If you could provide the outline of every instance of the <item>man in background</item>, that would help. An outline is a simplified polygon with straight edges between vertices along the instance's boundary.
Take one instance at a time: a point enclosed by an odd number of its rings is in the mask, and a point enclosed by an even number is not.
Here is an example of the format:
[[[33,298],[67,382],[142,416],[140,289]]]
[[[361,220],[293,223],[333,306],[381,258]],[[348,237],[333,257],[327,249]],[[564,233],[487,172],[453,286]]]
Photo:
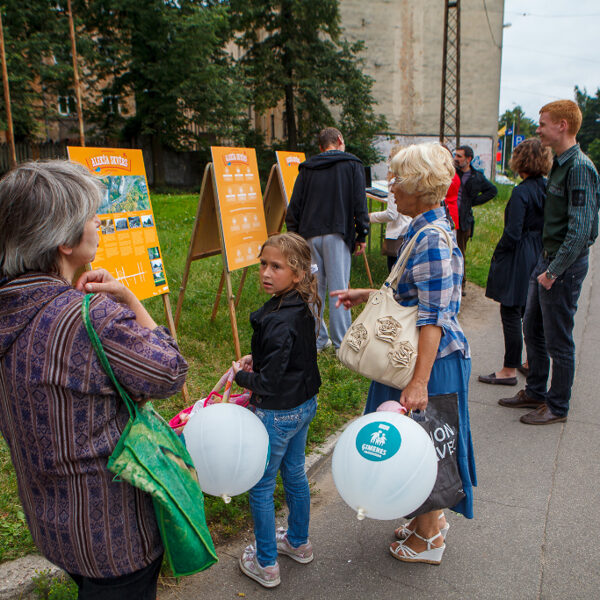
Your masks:
[[[569,100],[559,100],[542,106],[537,132],[543,145],[553,149],[555,156],[547,186],[542,239],[543,251],[531,276],[524,318],[524,334],[529,365],[526,387],[511,398],[500,399],[498,404],[508,407],[535,409],[520,418],[520,422],[531,425],[543,425],[566,421],[569,408],[575,369],[575,347],[573,337],[574,318],[582,285],[588,270],[589,248],[598,236],[598,211],[600,204],[600,179],[592,161],[582,152],[575,139],[582,122],[582,114],[577,104]],[[552,362],[550,389],[546,390],[550,370],[550,358]]]
[[[364,165],[355,155],[345,152],[345,144],[341,132],[334,128],[326,128],[319,133],[318,142],[321,153],[301,163],[286,216],[287,231],[296,232],[306,239],[311,248],[312,258],[317,267],[318,291],[324,307],[329,291],[349,288],[352,253],[363,254],[369,227],[369,218],[366,198]],[[334,302],[329,304],[329,332],[321,315],[321,320],[317,340],[317,350],[321,351],[332,344],[338,349],[351,322],[350,311],[346,311],[343,306],[336,308]]]

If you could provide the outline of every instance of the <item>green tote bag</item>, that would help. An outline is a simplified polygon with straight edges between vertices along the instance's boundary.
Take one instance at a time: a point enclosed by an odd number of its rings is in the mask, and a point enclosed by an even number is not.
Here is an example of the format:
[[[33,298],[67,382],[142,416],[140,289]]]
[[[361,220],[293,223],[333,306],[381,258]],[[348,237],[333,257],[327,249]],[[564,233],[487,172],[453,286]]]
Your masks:
[[[132,400],[116,379],[97,334],[92,325],[89,313],[89,302],[93,294],[87,294],[83,300],[82,314],[84,323],[94,349],[103,367],[119,393],[130,414],[129,421],[108,461],[108,468],[116,477],[152,495],[158,525],[168,562],[175,576],[189,575],[208,568],[218,560],[205,518],[203,496],[190,455],[175,433],[148,402],[141,408]]]

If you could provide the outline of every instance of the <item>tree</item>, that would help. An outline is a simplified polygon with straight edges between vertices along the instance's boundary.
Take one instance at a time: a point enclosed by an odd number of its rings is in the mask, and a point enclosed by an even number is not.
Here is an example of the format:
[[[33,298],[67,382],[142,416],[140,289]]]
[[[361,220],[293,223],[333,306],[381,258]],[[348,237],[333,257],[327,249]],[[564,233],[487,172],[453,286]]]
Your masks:
[[[94,84],[103,97],[135,98],[135,114],[124,119],[123,133],[127,137],[149,136],[152,148],[155,183],[160,184],[164,179],[162,152],[163,145],[180,150],[192,143],[207,144],[210,140],[234,137],[241,126],[240,112],[245,96],[245,89],[237,84],[235,67],[223,48],[225,40],[229,37],[229,19],[225,4],[193,0],[88,0],[84,21],[86,28],[94,35],[95,56],[88,69],[94,76]],[[103,105],[96,110],[96,122],[101,123],[107,112]],[[104,131],[117,124],[120,117],[114,114],[112,122],[105,120]]]
[[[29,0],[25,3],[14,0],[5,0],[2,5],[8,76],[10,86],[13,122],[16,140],[47,137],[49,123],[58,117],[54,102],[50,104],[49,99],[54,98],[69,89],[73,74],[70,62],[70,49],[68,41],[68,22],[60,13],[59,4],[40,0]],[[0,100],[1,114],[5,114],[3,96]],[[6,129],[6,122],[1,122],[0,126]]]
[[[289,150],[312,150],[316,148],[315,140],[317,132],[324,127],[338,125],[348,142],[348,148],[368,163],[380,158],[371,145],[373,136],[387,127],[384,117],[375,114],[373,107],[372,79],[361,71],[362,63],[359,54],[364,47],[361,41],[352,45],[341,37],[338,0],[230,0],[236,44],[246,52],[241,59],[255,109],[259,113],[283,103],[287,134],[286,145]]]
[[[575,88],[575,98],[582,112],[582,124],[577,137],[583,151],[588,153],[598,168],[600,168],[600,88],[597,89],[595,97],[588,95],[585,89],[581,90],[577,85]]]

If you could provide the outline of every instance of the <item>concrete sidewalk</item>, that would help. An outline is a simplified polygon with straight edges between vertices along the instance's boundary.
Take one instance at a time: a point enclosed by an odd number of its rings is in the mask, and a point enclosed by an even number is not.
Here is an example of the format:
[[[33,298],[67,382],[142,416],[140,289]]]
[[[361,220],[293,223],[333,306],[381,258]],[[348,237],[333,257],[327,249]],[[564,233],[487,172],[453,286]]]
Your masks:
[[[218,549],[220,562],[205,573],[183,579],[178,586],[161,588],[159,600],[208,598],[219,599],[237,598],[334,599],[342,598],[419,599],[430,597],[449,599],[567,599],[600,597],[600,561],[593,547],[598,529],[595,516],[600,514],[600,419],[597,403],[600,373],[600,247],[597,243],[580,302],[576,326],[578,364],[569,422],[541,427],[523,426],[518,419],[527,410],[505,409],[496,404],[498,398],[512,395],[525,384],[521,375],[518,387],[490,386],[477,382],[477,374],[486,374],[502,366],[503,344],[498,305],[484,298],[482,290],[469,285],[461,319],[471,346],[474,363],[470,391],[470,410],[479,481],[475,499],[475,519],[470,521],[452,513],[448,516],[451,527],[442,564],[438,566],[402,564],[387,553],[396,523],[368,520],[360,522],[340,498],[332,482],[329,458],[322,460],[313,478],[311,537],[315,550],[315,562],[303,566],[284,556],[280,560],[282,582],[279,587],[268,591],[240,573],[237,562],[243,547],[252,541],[250,535]]]

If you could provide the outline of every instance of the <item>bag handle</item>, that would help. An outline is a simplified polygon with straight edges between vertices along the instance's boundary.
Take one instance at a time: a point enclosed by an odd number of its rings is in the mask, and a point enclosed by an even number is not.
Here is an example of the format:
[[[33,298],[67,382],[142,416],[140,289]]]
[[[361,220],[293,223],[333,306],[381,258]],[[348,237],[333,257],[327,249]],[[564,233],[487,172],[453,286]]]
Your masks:
[[[101,343],[100,339],[91,322],[89,311],[89,307],[90,301],[94,294],[89,293],[84,297],[82,307],[82,315],[83,321],[92,345],[101,364],[114,385],[127,408],[131,418],[134,419],[139,414],[137,406],[130,397],[118,381],[115,376]]]
[[[224,386],[225,388],[222,397],[222,399],[217,401],[225,403],[229,402],[229,398],[232,390],[233,381],[234,377],[233,369],[231,368],[225,372],[218,382],[213,388],[210,393],[209,396],[214,393],[218,395],[218,392],[222,390]]]
[[[431,224],[427,224],[416,232],[408,243],[404,248],[384,284],[385,285],[395,287],[405,270],[406,265],[415,245],[419,234],[428,229],[434,229],[441,233],[446,239],[446,240],[452,252],[452,240],[448,231],[437,225]]]

